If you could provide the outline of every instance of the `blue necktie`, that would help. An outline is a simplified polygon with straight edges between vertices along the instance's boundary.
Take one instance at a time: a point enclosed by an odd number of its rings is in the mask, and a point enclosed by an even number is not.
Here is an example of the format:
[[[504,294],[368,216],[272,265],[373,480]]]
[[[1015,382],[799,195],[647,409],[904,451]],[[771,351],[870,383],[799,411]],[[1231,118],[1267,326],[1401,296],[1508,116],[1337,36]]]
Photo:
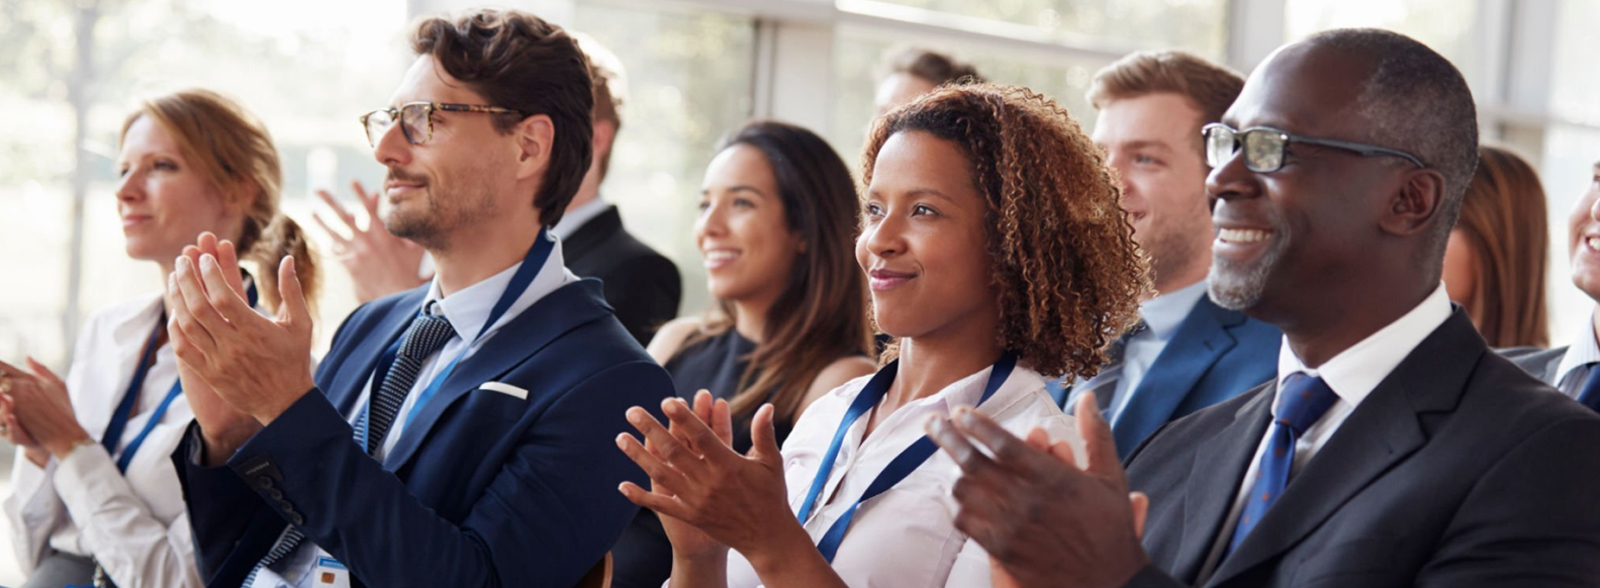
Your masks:
[[[1308,376],[1300,371],[1288,376],[1280,392],[1267,450],[1262,454],[1257,478],[1247,499],[1226,553],[1231,555],[1287,487],[1289,480],[1297,440],[1334,405],[1338,398],[1321,378]]]
[[[1577,401],[1593,410],[1600,411],[1600,363],[1589,365],[1589,372],[1586,380],[1576,397]]]
[[[448,320],[441,316],[422,314],[413,320],[404,338],[394,363],[369,400],[369,409],[362,412],[354,428],[354,439],[359,444],[366,438],[365,451],[372,456],[377,448],[382,446],[387,433],[417,378],[426,359],[439,351],[455,334]],[[304,534],[290,525],[286,531],[253,569],[242,584],[242,588],[250,588],[260,571],[292,553],[304,539]]]

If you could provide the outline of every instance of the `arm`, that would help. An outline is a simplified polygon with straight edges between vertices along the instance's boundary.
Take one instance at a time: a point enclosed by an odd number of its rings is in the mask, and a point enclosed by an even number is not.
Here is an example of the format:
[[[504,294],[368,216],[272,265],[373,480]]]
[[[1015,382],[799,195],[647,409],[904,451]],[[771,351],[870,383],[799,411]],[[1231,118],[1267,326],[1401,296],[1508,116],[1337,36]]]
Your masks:
[[[1549,425],[1533,434],[1508,453],[1479,480],[1458,509],[1456,518],[1445,532],[1432,560],[1420,571],[1414,585],[1421,587],[1458,586],[1591,586],[1600,575],[1600,510],[1595,507],[1596,496],[1600,496],[1600,453],[1587,449],[1600,446],[1600,423],[1591,418],[1571,418]]]
[[[181,514],[168,523],[160,521],[117,469],[110,456],[97,443],[78,446],[60,459],[54,476],[57,491],[80,531],[82,543],[117,584],[124,588],[155,587],[202,587],[196,567],[195,554],[187,515]],[[181,492],[174,477],[167,480],[174,494]]]
[[[696,317],[686,317],[671,321],[662,326],[651,340],[647,348],[647,352],[658,364],[665,365],[681,350],[686,339],[703,326],[702,320]]]
[[[672,385],[660,368],[644,361],[614,366],[567,391],[523,431],[517,446],[483,494],[460,523],[447,520],[410,493],[403,482],[350,442],[351,428],[320,393],[306,394],[242,447],[229,463],[241,473],[270,463],[274,486],[304,521],[297,526],[315,543],[349,566],[353,574],[369,586],[570,586],[604,555],[637,510],[612,490],[623,480],[642,480],[642,473],[614,450],[613,437],[625,427],[622,416],[627,406],[646,398],[665,398]],[[401,541],[374,541],[377,536],[407,538]]]
[[[614,309],[618,319],[641,344],[647,344],[657,329],[677,315],[681,294],[680,278],[677,269],[668,259],[655,255],[642,255],[629,260],[610,270],[604,280],[604,297]]]

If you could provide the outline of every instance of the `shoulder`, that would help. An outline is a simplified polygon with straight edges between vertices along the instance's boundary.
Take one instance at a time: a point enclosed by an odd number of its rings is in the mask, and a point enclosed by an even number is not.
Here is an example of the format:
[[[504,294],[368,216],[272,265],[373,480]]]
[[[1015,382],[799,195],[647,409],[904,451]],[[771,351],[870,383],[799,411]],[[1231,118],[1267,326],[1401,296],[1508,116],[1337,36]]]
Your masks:
[[[690,336],[704,327],[705,323],[701,317],[683,317],[667,322],[659,328],[647,347],[647,353],[660,364],[665,364],[682,349],[684,343]]]
[[[877,363],[865,356],[849,356],[836,360],[821,370],[813,380],[806,393],[801,405],[802,410],[823,395],[844,385],[856,379],[875,373],[878,368]]]
[[[1493,351],[1525,370],[1536,373],[1545,369],[1552,364],[1558,364],[1565,356],[1568,350],[1567,346],[1554,348],[1518,347],[1499,349]]]

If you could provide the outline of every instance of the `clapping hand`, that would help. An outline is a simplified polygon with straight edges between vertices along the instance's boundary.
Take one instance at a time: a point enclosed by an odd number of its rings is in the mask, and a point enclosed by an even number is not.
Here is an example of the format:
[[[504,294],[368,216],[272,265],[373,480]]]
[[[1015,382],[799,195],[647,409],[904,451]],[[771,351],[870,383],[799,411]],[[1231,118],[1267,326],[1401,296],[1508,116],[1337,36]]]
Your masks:
[[[353,189],[369,218],[366,230],[359,227],[354,216],[326,190],[320,190],[316,193],[341,222],[350,235],[346,237],[334,229],[318,215],[313,218],[327,233],[333,241],[332,253],[351,275],[358,301],[363,303],[391,294],[415,288],[426,280],[419,278],[418,273],[425,251],[420,245],[391,234],[382,223],[378,213],[380,192],[367,192],[360,182],[352,182]]]

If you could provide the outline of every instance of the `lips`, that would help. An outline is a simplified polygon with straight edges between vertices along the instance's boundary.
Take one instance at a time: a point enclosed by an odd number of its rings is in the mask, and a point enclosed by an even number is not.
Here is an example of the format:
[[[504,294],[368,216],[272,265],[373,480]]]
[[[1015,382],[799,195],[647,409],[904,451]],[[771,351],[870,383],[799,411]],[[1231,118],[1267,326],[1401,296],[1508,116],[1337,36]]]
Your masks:
[[[894,289],[903,285],[916,277],[916,273],[903,272],[881,269],[876,269],[868,272],[870,288],[874,291],[885,291]]]
[[[122,226],[125,230],[144,223],[152,219],[151,215],[130,215],[132,214],[122,216]]]
[[[714,249],[708,249],[702,252],[704,267],[709,271],[724,268],[736,261],[743,254],[740,250],[724,248],[718,248]]]
[[[1236,244],[1251,244],[1265,241],[1271,237],[1272,232],[1268,230],[1260,229],[1219,228],[1217,231],[1216,240],[1223,243]]]

